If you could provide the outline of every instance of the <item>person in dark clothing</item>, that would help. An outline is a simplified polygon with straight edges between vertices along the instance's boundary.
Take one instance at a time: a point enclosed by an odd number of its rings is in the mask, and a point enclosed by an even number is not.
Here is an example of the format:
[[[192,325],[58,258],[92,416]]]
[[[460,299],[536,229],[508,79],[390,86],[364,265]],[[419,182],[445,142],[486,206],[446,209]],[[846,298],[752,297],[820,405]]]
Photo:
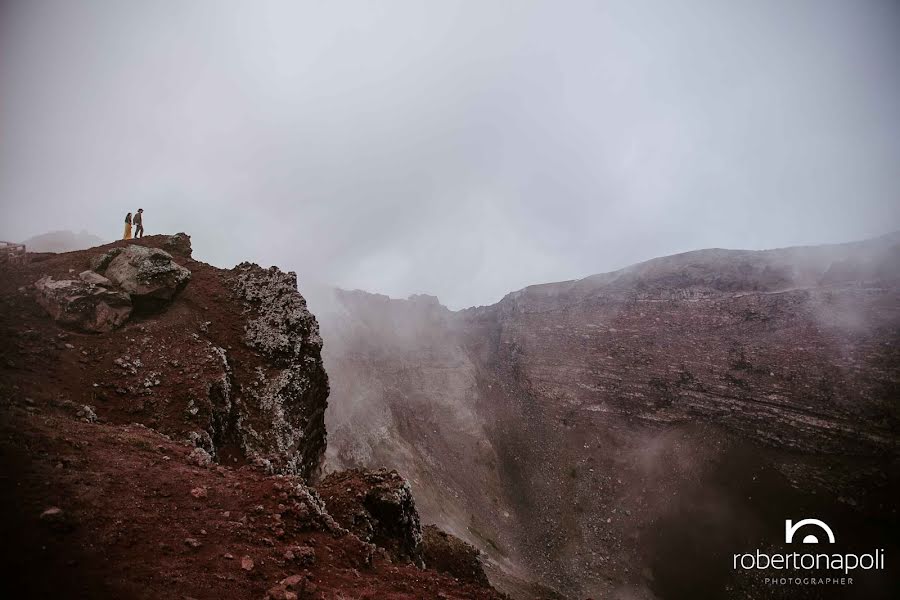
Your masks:
[[[132,221],[135,228],[134,237],[137,238],[143,237],[144,230],[142,222],[142,217],[143,209],[139,207],[138,212],[134,214]]]

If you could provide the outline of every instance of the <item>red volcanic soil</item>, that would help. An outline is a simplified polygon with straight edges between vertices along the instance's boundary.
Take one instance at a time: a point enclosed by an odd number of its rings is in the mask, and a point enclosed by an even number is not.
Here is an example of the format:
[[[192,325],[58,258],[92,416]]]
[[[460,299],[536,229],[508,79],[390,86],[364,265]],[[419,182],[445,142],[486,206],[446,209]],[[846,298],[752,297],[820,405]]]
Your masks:
[[[2,580],[8,597],[47,598],[62,594],[70,598],[263,598],[276,583],[295,574],[309,582],[301,598],[417,599],[422,598],[501,598],[489,588],[463,584],[437,572],[385,561],[351,533],[339,536],[318,530],[286,532],[291,515],[290,485],[300,483],[292,478],[267,476],[250,468],[200,467],[187,463],[188,446],[172,442],[145,427],[80,422],[65,406],[35,406],[23,401],[7,404],[0,432],[0,453],[4,467],[2,496],[4,550]],[[295,546],[313,548],[316,560],[309,566],[284,557]],[[63,510],[60,519],[41,519],[42,513],[53,506]],[[250,557],[252,570],[242,569],[242,558]]]
[[[226,347],[235,370],[250,351],[241,341],[244,321],[236,304],[228,302],[220,271],[170,249],[178,262],[192,271],[192,281],[165,314],[137,317],[112,334],[88,335],[61,330],[35,302],[29,286],[41,276],[70,277],[87,268],[86,262],[101,249],[57,255],[33,255],[26,265],[0,265],[0,503],[3,550],[0,566],[0,595],[9,598],[203,598],[432,599],[503,599],[490,588],[460,581],[438,571],[392,562],[381,552],[314,511],[306,487],[299,478],[269,475],[245,462],[239,452],[222,452],[223,464],[199,465],[189,458],[194,447],[159,432],[176,430],[185,417],[166,401],[204,378],[204,364],[192,347],[179,347],[178,358],[154,356],[158,341],[205,323],[218,346]],[[150,394],[144,392],[137,378],[113,362],[124,355],[145,355],[144,362],[177,360],[181,366],[167,370]],[[169,238],[157,236],[142,239],[144,245],[161,246]]]

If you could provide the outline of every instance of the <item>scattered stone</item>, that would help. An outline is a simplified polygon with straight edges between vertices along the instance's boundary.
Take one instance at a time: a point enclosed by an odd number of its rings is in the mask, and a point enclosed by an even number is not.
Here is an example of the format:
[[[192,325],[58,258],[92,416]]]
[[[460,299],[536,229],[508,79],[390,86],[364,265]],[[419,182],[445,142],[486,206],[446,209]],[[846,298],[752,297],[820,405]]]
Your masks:
[[[41,521],[47,524],[53,529],[59,531],[69,531],[72,527],[72,523],[67,513],[58,507],[53,506],[46,509],[41,513],[40,518]]]
[[[287,590],[283,585],[278,584],[270,588],[267,592],[266,598],[272,600],[297,600],[298,596],[295,592]]]
[[[91,423],[95,423],[98,418],[94,408],[88,405],[84,405],[76,412],[76,416],[80,419],[85,422]]]
[[[190,547],[195,549],[200,547],[202,544],[198,539],[194,538],[186,538],[184,541],[185,544]]]
[[[241,560],[241,569],[248,572],[253,570],[254,566],[254,562],[250,556],[244,555]]]
[[[197,487],[192,489],[190,493],[196,499],[203,499],[207,498],[208,493],[206,487]]]
[[[58,507],[49,507],[41,513],[40,518],[45,521],[50,522],[56,521],[64,518],[64,511]]]
[[[208,467],[212,462],[212,458],[207,451],[201,448],[195,448],[187,455],[187,463],[202,467]]]

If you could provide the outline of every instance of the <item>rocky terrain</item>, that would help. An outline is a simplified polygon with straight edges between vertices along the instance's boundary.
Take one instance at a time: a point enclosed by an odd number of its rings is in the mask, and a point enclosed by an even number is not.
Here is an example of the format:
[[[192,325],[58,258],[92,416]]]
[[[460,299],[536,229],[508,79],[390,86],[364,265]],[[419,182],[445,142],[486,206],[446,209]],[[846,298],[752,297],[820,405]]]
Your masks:
[[[889,556],[898,552],[898,426],[900,390],[900,238],[897,234],[860,243],[763,251],[704,250],[659,259],[582,280],[534,286],[509,294],[495,305],[452,312],[427,295],[398,300],[362,292],[336,291],[332,310],[322,312],[325,363],[333,389],[326,420],[330,434],[326,470],[391,465],[409,480],[422,517],[484,551],[492,584],[516,597],[627,598],[891,598],[900,590],[896,572],[866,573],[856,584],[827,591],[768,586],[732,571],[731,554],[782,542],[784,519],[814,515],[829,522],[846,548],[884,548]]]
[[[0,265],[0,451],[2,458],[2,596],[13,598],[343,598],[502,598],[488,586],[475,549],[446,535],[424,535],[410,485],[394,471],[353,471],[318,481],[326,445],[324,418],[329,392],[317,322],[297,290],[296,275],[245,263],[225,271],[193,259],[188,235],[148,237],[65,254],[29,254],[26,261]]]
[[[667,257],[583,280],[528,287],[489,306],[452,312],[428,295],[403,300],[339,290],[314,318],[292,274],[247,263],[223,271],[193,259],[189,236],[180,233],[62,254],[29,253],[26,260],[0,264],[0,442],[4,596],[22,598],[464,598],[619,599],[686,598],[892,598],[900,585],[896,571],[865,572],[853,586],[820,589],[770,586],[730,568],[732,553],[779,547],[785,519],[815,516],[829,522],[847,552],[883,548],[890,562],[898,548],[898,400],[900,392],[900,235],[853,244],[756,252],[708,250]]]

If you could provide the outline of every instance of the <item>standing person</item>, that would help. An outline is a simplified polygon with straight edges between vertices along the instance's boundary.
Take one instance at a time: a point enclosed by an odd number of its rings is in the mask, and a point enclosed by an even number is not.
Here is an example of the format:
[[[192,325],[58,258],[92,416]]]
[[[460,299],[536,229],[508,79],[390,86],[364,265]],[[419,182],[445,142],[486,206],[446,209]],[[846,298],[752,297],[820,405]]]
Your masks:
[[[143,209],[139,208],[136,214],[134,214],[133,223],[135,227],[134,236],[136,238],[143,238],[144,229],[142,223],[142,217]]]
[[[128,212],[125,218],[125,226],[123,238],[124,240],[128,240],[132,238],[132,213]]]

